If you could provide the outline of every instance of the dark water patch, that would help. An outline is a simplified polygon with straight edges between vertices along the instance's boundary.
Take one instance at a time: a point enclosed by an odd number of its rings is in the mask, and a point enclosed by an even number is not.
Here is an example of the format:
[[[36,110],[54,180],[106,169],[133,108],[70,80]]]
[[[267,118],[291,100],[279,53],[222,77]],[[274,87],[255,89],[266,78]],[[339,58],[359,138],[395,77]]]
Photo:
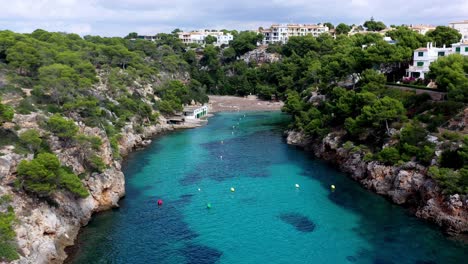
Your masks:
[[[83,231],[81,235],[88,238],[86,242],[82,241],[77,244],[76,253],[66,263],[163,263],[165,259],[169,259],[177,253],[172,248],[172,244],[184,241],[188,243],[199,236],[185,221],[180,208],[192,198],[190,194],[180,196],[178,200],[166,200],[162,197],[153,196],[143,201],[123,200],[119,211],[110,211],[96,216]],[[164,202],[162,206],[158,206],[157,201],[160,197]],[[122,244],[118,242],[130,240],[129,244]],[[145,254],[145,252],[153,252],[153,254]],[[144,254],[144,261],[140,258]],[[118,214],[118,221],[115,220]]]
[[[221,257],[223,253],[216,249],[202,245],[194,244],[187,244],[183,249],[182,247],[181,252],[185,257],[188,264],[210,264],[217,263]]]
[[[209,152],[209,158],[204,162],[198,164],[194,170],[186,174],[184,178],[180,179],[179,183],[184,186],[195,184],[206,178],[217,181],[223,181],[230,178],[242,176],[256,178],[269,176],[269,172],[267,168],[274,164],[282,163],[285,159],[283,148],[286,147],[281,143],[282,139],[275,132],[269,131],[262,131],[226,140],[224,140],[224,145],[217,141],[200,145]],[[277,153],[277,155],[271,155],[271,153]]]
[[[313,222],[307,217],[298,213],[284,213],[279,216],[279,217],[282,221],[295,227],[298,231],[305,232],[310,233],[308,232],[313,232],[316,226],[314,222]]]
[[[185,175],[185,177],[180,180],[179,181],[180,184],[184,186],[193,185],[199,182],[203,179],[203,174],[204,173],[196,171],[198,172],[192,172]]]
[[[357,258],[353,256],[348,256],[347,255],[346,260],[353,263],[357,261]]]
[[[437,262],[433,261],[422,260],[418,260],[413,264],[437,264]]]
[[[185,195],[180,195],[178,200],[174,203],[177,205],[182,205],[180,206],[186,205],[190,203],[194,195],[192,194],[183,194]]]
[[[376,258],[373,260],[373,264],[395,264],[394,262],[383,258],[378,258],[380,257]]]

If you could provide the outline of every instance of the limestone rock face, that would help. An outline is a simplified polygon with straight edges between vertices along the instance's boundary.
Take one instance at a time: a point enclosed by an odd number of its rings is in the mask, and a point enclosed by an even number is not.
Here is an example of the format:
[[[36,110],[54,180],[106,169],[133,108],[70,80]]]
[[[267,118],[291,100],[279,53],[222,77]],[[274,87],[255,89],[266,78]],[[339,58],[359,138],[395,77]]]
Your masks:
[[[377,193],[389,197],[395,204],[404,204],[414,209],[416,216],[423,218],[436,223],[449,233],[464,233],[468,232],[468,196],[459,194],[448,196],[443,194],[440,188],[433,179],[427,176],[427,168],[414,162],[408,162],[400,166],[386,166],[374,161],[369,162],[363,160],[364,154],[360,149],[344,149],[341,139],[345,133],[342,131],[336,131],[329,134],[320,140],[310,138],[300,132],[294,131],[287,131],[287,143],[302,147],[306,150],[310,151],[317,157],[337,164],[343,171],[348,173],[353,179],[359,182],[367,188]]]
[[[299,132],[292,131],[288,131],[287,134],[287,143],[291,145],[301,146],[305,146],[305,136],[303,133]]]
[[[16,178],[16,169],[19,162],[25,159],[32,159],[33,155],[18,155],[9,150],[1,151],[4,155],[0,157],[0,196],[7,194],[13,197],[11,204],[14,208],[18,221],[15,228],[21,258],[14,263],[63,263],[67,256],[64,249],[73,244],[80,228],[88,223],[94,213],[116,207],[119,201],[125,194],[125,177],[121,170],[120,161],[113,159],[112,152],[109,140],[103,129],[88,127],[78,121],[80,133],[89,136],[96,136],[101,138],[103,143],[98,153],[107,167],[102,173],[93,173],[82,180],[91,195],[85,198],[76,197],[70,193],[64,191],[54,193],[49,202],[24,193],[15,191],[11,186]],[[130,123],[122,130],[122,137],[119,143],[120,150],[124,156],[134,149],[151,143],[150,138],[157,134],[173,128],[167,125],[154,125],[145,127],[138,133],[133,128],[135,123]],[[55,153],[63,165],[70,167],[78,175],[86,172],[83,162],[83,150],[78,146],[72,146],[60,141],[56,136],[49,136],[48,141],[51,151]],[[46,117],[35,114],[30,115],[15,115],[14,121],[20,124],[22,128],[34,128],[44,133],[36,122]]]
[[[9,176],[15,173],[16,173],[16,169],[19,162],[24,159],[28,159],[29,160],[33,158],[33,157],[29,155],[29,156],[20,155],[15,153],[8,153],[8,154],[1,156],[0,157],[0,180]]]
[[[267,63],[271,63],[276,62],[280,60],[280,55],[275,53],[271,53],[267,52],[267,46],[261,46],[249,52],[248,52],[240,57],[240,59],[245,61],[246,63],[253,62],[258,64]]]

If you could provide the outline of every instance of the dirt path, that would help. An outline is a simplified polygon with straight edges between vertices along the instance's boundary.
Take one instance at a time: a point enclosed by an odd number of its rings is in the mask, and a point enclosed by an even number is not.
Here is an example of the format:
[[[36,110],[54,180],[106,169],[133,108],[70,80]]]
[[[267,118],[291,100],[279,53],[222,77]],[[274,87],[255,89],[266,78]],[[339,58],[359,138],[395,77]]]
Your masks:
[[[260,100],[255,96],[242,97],[230,96],[219,96],[211,95],[209,96],[211,107],[210,112],[235,111],[276,111],[280,110],[283,105],[283,102],[273,102]]]

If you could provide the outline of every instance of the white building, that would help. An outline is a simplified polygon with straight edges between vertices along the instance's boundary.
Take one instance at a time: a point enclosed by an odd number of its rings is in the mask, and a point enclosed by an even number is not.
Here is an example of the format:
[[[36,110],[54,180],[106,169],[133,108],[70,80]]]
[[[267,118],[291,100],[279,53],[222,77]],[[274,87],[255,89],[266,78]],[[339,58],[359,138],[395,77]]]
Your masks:
[[[295,36],[302,36],[311,35],[316,37],[323,33],[328,33],[329,29],[327,26],[321,25],[293,24],[273,24],[270,28],[261,30],[260,31],[264,36],[263,44],[278,43],[286,43],[290,37]]]
[[[208,106],[206,105],[202,105],[204,106],[188,106],[184,107],[183,112],[184,117],[185,115],[185,119],[198,119],[203,117],[207,115],[208,113]]]
[[[222,44],[228,45],[230,41],[234,40],[233,39],[233,35],[229,33],[225,33],[221,31],[199,30],[201,31],[183,32],[178,33],[179,39],[181,39],[183,43],[188,44],[194,43],[202,45],[206,44],[205,39],[207,36],[211,36],[216,37],[216,41],[213,45],[219,46],[224,45]]]
[[[466,56],[468,56],[468,41],[464,41],[464,42],[453,44],[452,45],[452,53],[457,53]]]
[[[468,20],[466,20],[462,21],[449,23],[449,27],[450,27],[459,31],[462,36],[462,42],[468,41]]]
[[[445,56],[452,54],[460,54],[468,57],[468,41],[464,42],[452,44],[452,47],[448,48],[444,46],[445,47],[440,48],[434,47],[432,43],[428,43],[425,48],[419,48],[414,51],[413,60],[413,64],[407,70],[407,77],[418,78],[425,79],[426,75],[430,70],[430,64],[435,61],[440,57]]]

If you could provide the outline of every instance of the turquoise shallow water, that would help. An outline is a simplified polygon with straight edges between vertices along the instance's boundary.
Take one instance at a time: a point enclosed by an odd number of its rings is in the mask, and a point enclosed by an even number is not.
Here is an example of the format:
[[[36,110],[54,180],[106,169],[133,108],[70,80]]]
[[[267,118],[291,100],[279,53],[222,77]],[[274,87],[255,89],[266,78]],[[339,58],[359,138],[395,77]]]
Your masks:
[[[202,128],[177,132],[155,139],[151,146],[130,156],[125,165],[127,195],[121,202],[121,208],[98,214],[81,233],[71,263],[164,263],[171,264],[194,263],[418,263],[467,263],[468,247],[443,236],[437,228],[411,216],[403,209],[364,189],[333,167],[285,143],[282,134],[289,117],[277,112],[223,113],[211,118],[208,125]],[[330,192],[330,184],[336,185],[336,192]],[[158,208],[157,199],[162,199],[165,203]],[[206,209],[206,203],[211,203],[212,209]],[[232,186],[236,192],[229,192]]]

